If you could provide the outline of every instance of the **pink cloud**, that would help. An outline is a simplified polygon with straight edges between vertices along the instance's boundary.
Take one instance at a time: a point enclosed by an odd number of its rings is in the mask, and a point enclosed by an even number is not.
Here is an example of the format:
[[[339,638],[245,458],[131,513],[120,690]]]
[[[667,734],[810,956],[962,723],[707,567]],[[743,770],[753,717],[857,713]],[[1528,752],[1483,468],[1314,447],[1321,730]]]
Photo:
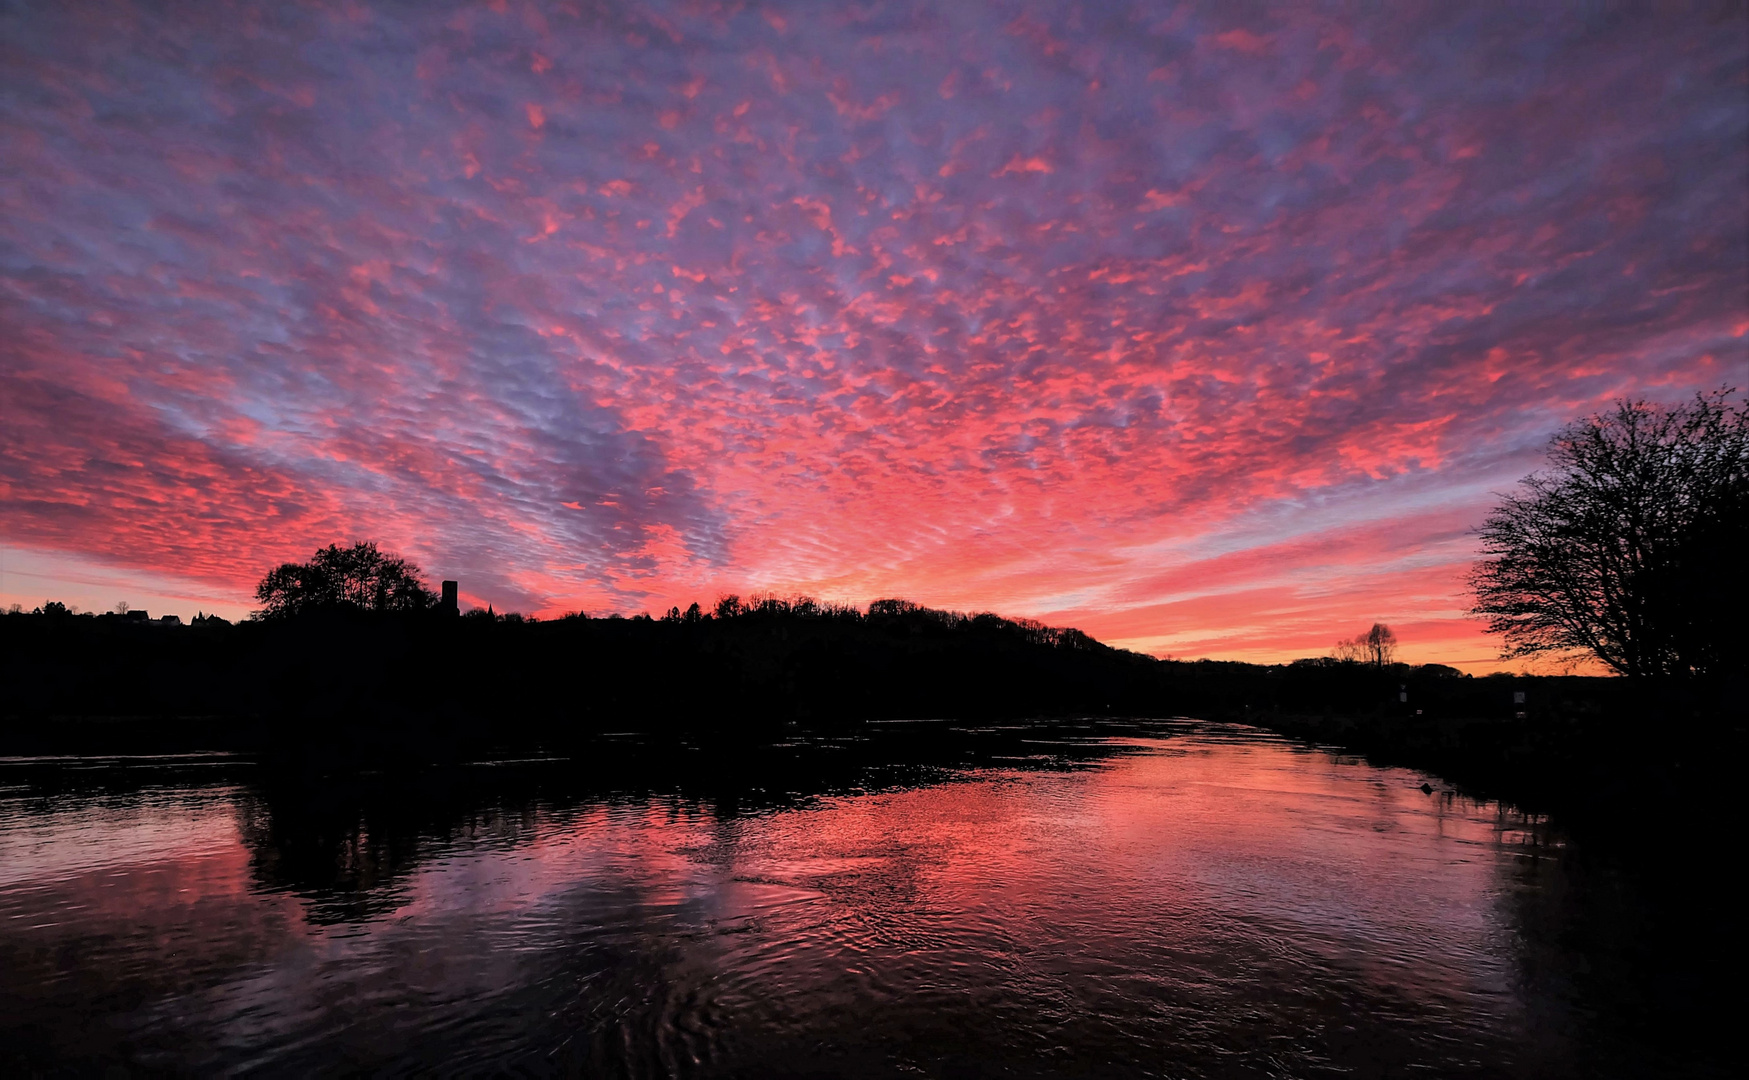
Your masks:
[[[501,607],[638,609],[763,588],[862,602],[880,595],[1078,623],[1094,634],[1162,652],[1260,657],[1319,651],[1378,617],[1403,627],[1418,659],[1483,657],[1489,648],[1462,614],[1469,525],[1524,471],[1553,427],[1622,393],[1676,398],[1749,369],[1742,268],[1749,259],[1749,108],[1723,89],[1744,61],[1742,38],[1636,15],[1588,36],[1534,12],[1435,8],[1351,21],[1288,8],[1243,21],[1217,5],[1158,23],[1148,5],[1112,8],[1100,24],[944,4],[897,36],[859,14],[799,5],[706,15],[624,7],[622,32],[604,36],[566,12],[379,15],[387,38],[314,10],[260,7],[261,35],[94,5],[5,16],[8,172],[0,188],[0,541],[173,575],[245,597],[262,568],[331,540],[378,538]],[[205,59],[172,65],[198,35]]]

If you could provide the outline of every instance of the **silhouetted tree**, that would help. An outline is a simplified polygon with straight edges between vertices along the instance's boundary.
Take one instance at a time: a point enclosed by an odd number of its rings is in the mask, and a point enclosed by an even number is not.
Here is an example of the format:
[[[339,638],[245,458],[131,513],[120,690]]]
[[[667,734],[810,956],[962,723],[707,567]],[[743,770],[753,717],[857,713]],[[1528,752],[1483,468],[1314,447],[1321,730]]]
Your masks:
[[[1489,631],[1504,636],[1505,657],[1590,653],[1609,668],[1628,677],[1711,674],[1744,665],[1745,553],[1749,551],[1749,413],[1726,400],[1735,391],[1719,391],[1674,408],[1624,400],[1613,411],[1574,423],[1553,437],[1549,470],[1524,478],[1519,491],[1505,497],[1480,529],[1484,558],[1473,571],[1474,614],[1487,618]]]
[[[871,617],[889,616],[899,616],[924,610],[921,606],[913,602],[901,599],[876,599],[869,606],[869,613]]]
[[[1395,662],[1397,639],[1392,630],[1383,623],[1375,623],[1366,633],[1338,642],[1335,648],[1336,659],[1358,662],[1381,668]]]
[[[268,574],[257,587],[256,598],[263,606],[255,617],[265,619],[283,618],[318,610],[353,608],[372,611],[421,611],[435,606],[436,597],[423,583],[420,569],[403,558],[382,554],[375,543],[360,542],[347,549],[334,545],[318,551],[309,563],[285,563]]]

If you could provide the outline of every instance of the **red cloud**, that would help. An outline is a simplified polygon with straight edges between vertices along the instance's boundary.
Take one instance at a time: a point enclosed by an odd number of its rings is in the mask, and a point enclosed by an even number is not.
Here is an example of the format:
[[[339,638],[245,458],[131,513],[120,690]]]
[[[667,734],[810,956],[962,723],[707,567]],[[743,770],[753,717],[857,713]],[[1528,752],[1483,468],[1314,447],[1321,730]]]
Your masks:
[[[1532,26],[1549,47],[1531,81],[1455,8],[1351,20],[1288,7],[1238,24],[1191,10],[1162,26],[1149,4],[1000,24],[980,5],[944,5],[909,38],[825,10],[786,12],[777,38],[759,12],[625,13],[625,35],[605,35],[559,8],[532,22],[401,9],[378,46],[317,14],[273,40],[209,25],[196,53],[178,45],[195,29],[148,13],[118,19],[101,3],[40,10],[8,23],[8,176],[0,197],[0,541],[189,578],[245,597],[262,568],[330,541],[374,537],[502,607],[637,609],[768,587],[861,602],[880,594],[1049,618],[1157,652],[1269,657],[1316,651],[1378,619],[1397,625],[1416,659],[1483,657],[1488,648],[1462,614],[1469,522],[1536,461],[1549,430],[1621,393],[1676,398],[1745,370],[1749,107],[1722,89],[1745,61],[1743,38],[1630,14],[1582,40]]]

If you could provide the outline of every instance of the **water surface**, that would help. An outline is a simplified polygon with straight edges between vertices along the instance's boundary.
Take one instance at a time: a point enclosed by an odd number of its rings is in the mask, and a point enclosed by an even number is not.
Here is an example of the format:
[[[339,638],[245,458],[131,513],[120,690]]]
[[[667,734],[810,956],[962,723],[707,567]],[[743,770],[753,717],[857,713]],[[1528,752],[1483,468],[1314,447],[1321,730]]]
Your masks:
[[[1682,971],[1644,960],[1645,908],[1615,876],[1589,870],[1555,830],[1406,770],[1383,769],[1239,728],[1166,722],[1012,737],[992,751],[923,766],[853,746],[775,771],[737,760],[690,771],[681,783],[599,762],[483,763],[420,776],[287,777],[237,758],[8,760],[0,774],[0,1068],[231,1073],[536,1071],[600,1075],[891,1076],[1544,1076],[1698,1070],[1658,1011]]]

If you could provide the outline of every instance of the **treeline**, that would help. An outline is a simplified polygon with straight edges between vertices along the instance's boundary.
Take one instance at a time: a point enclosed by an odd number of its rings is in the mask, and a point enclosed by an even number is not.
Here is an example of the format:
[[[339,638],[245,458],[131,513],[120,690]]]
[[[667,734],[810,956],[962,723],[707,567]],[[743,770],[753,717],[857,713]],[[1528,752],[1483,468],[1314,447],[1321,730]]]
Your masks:
[[[766,732],[799,722],[822,729],[874,718],[936,716],[970,719],[1145,711],[1158,706],[1158,661],[1102,645],[1085,634],[1030,622],[935,611],[897,600],[878,601],[865,612],[806,600],[726,598],[709,613],[696,608],[663,619],[573,616],[545,621],[478,612],[449,618],[435,611],[404,613],[333,608],[293,618],[181,627],[66,614],[13,614],[0,619],[5,713],[14,737],[24,722],[59,717],[224,718],[287,733],[322,728],[493,744],[562,741],[567,733],[633,729],[723,734]]]
[[[15,745],[55,718],[135,718],[215,724],[285,739],[317,735],[385,741],[402,746],[556,744],[572,734],[631,729],[730,738],[761,736],[795,725],[826,732],[880,719],[946,718],[985,721],[1074,716],[1188,716],[1265,721],[1272,716],[1526,717],[1558,707],[1566,714],[1602,713],[1615,680],[1468,678],[1451,668],[1315,660],[1275,666],[1206,661],[1174,663],[1106,646],[1082,632],[990,615],[938,611],[900,600],[877,600],[866,611],[804,599],[726,597],[711,608],[672,609],[665,617],[532,619],[494,613],[374,612],[343,608],[233,625],[214,620],[186,627],[51,612],[0,616],[0,715],[6,716],[4,742]]]

